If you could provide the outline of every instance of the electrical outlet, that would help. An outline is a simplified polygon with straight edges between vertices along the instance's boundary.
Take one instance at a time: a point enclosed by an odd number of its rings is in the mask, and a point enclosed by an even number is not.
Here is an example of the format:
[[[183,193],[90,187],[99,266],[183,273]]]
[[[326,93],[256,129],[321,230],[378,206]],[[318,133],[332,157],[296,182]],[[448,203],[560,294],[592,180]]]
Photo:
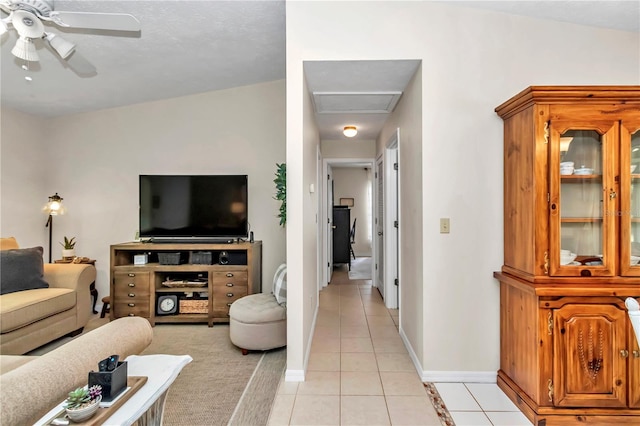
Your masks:
[[[448,218],[441,218],[440,221],[440,233],[450,233],[450,219]]]

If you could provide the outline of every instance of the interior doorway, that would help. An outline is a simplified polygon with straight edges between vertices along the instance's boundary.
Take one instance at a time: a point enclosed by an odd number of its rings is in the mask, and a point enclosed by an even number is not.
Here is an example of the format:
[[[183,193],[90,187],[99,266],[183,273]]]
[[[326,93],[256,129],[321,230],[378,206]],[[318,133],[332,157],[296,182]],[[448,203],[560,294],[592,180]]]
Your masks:
[[[355,244],[348,248],[353,257],[375,257],[373,245],[374,226],[373,222],[374,196],[373,181],[375,161],[373,158],[328,158],[323,160],[322,168],[324,177],[323,181],[323,194],[327,194],[323,201],[323,206],[320,210],[324,216],[320,220],[325,227],[322,233],[323,239],[322,250],[324,257],[322,265],[326,265],[322,279],[323,287],[331,281],[331,276],[334,268],[333,255],[333,241],[335,229],[333,219],[333,208],[344,208],[350,210],[349,231],[353,229],[354,221],[357,225],[355,235]],[[368,184],[366,188],[355,189],[351,188],[345,191],[335,180],[334,176],[342,171],[368,177]],[[373,262],[369,262],[370,266],[369,276],[373,278],[374,270]]]

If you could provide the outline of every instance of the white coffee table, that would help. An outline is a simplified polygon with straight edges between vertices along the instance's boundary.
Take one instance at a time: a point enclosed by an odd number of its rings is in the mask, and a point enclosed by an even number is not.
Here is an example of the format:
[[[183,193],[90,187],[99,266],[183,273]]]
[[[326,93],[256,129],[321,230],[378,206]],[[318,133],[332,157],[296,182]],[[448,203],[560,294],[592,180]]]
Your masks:
[[[104,422],[103,425],[118,426],[129,426],[139,420],[146,425],[162,425],[164,404],[168,390],[183,368],[192,361],[192,357],[188,355],[179,356],[157,354],[159,355],[133,355],[126,357],[128,376],[147,376],[147,382]],[[63,401],[34,424],[38,426],[46,426],[51,418],[63,409]]]

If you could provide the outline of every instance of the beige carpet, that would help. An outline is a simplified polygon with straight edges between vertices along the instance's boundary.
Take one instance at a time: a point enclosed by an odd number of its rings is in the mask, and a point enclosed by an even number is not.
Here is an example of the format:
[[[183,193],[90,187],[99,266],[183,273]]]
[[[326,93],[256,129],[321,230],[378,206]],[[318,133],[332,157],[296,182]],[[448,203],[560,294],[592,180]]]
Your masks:
[[[253,426],[266,425],[279,382],[283,374],[286,362],[286,348],[263,352],[251,352],[245,356],[229,340],[229,325],[217,324],[211,328],[203,324],[161,324],[155,326],[153,342],[142,354],[154,354],[158,353],[180,355],[189,354],[194,360],[186,366],[170,388],[165,404],[163,426],[210,426],[218,425]],[[41,355],[71,340],[71,338],[63,338],[37,349],[30,355]],[[107,323],[108,319],[93,317],[85,329],[85,333]]]

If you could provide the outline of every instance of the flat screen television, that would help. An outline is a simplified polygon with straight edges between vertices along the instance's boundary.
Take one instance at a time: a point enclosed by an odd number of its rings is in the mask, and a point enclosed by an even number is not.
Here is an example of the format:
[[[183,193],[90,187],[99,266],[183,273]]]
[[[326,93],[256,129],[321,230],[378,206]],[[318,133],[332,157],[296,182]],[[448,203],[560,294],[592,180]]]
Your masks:
[[[139,232],[141,238],[148,238],[154,241],[171,240],[230,240],[236,238],[246,238],[248,234],[248,175],[139,175]]]

